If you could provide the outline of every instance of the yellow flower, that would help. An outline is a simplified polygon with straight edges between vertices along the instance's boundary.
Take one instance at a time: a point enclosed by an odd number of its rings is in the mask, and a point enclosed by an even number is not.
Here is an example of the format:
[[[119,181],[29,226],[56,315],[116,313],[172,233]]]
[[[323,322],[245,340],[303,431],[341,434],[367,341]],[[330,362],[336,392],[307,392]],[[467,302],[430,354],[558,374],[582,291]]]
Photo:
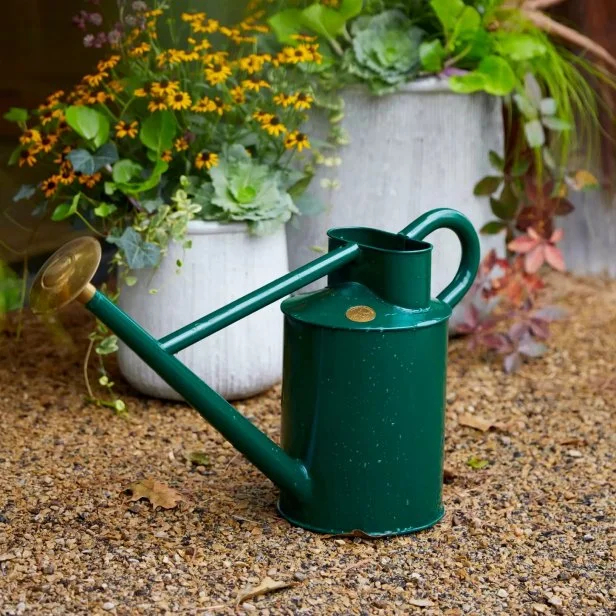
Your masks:
[[[231,106],[227,104],[219,97],[215,97],[212,101],[213,105],[213,109],[211,110],[222,116],[224,112],[230,110]]]
[[[253,91],[259,92],[261,88],[267,88],[271,87],[268,82],[256,76],[252,76],[251,78],[242,81],[242,85],[245,89]]]
[[[278,56],[281,63],[294,64],[313,61],[313,54],[310,48],[306,44],[301,44],[296,47],[285,47]]]
[[[253,113],[252,117],[256,120],[260,122],[262,122],[267,121],[273,117],[273,114],[270,114],[262,110],[257,110]]]
[[[19,140],[21,144],[26,144],[33,143],[37,144],[41,142],[41,135],[39,131],[35,129],[31,129],[26,131],[20,136]]]
[[[113,55],[105,60],[98,61],[97,68],[100,72],[115,68],[120,61],[122,56],[117,55]]]
[[[199,169],[205,168],[209,170],[213,167],[218,165],[219,161],[219,157],[218,154],[204,151],[198,154],[195,160],[195,166]]]
[[[42,110],[42,112],[39,116],[39,120],[40,120],[43,126],[44,126],[53,121],[54,117],[54,112],[50,109],[44,109],[46,110]]]
[[[59,187],[60,179],[58,175],[53,175],[45,180],[40,184],[40,188],[44,195],[44,196],[48,198],[54,195],[58,188]]]
[[[100,85],[109,74],[105,71],[92,75],[84,75],[83,81],[87,83],[91,87],[96,87]]]
[[[177,110],[182,110],[190,108],[192,104],[192,100],[188,93],[182,91],[169,95],[167,98],[167,103],[172,109]]]
[[[275,95],[273,99],[276,104],[286,108],[295,103],[297,97],[281,92]]]
[[[58,154],[54,160],[54,163],[60,165],[65,163],[67,159],[67,154],[71,152],[72,148],[69,146],[65,146],[62,151],[63,152],[58,153]]]
[[[124,121],[120,121],[115,125],[116,137],[122,139],[128,137],[132,139],[136,137],[138,133],[138,122],[134,121],[130,123]]]
[[[207,81],[213,86],[218,84],[223,83],[231,76],[232,72],[229,66],[225,64],[219,63],[210,63],[205,70],[205,76]]]
[[[95,185],[102,180],[102,173],[96,173],[91,175],[79,175],[78,178],[79,183],[86,186],[88,188],[94,188]]]
[[[19,167],[26,165],[30,167],[34,166],[37,161],[35,154],[37,152],[33,149],[29,148],[28,149],[22,150],[19,155]]]
[[[179,152],[187,150],[189,148],[189,144],[186,138],[182,137],[175,140],[174,145],[175,149]]]
[[[200,59],[199,52],[198,54],[196,49],[191,52],[187,52],[183,50],[181,50],[179,56],[181,61],[186,62],[198,61]]]
[[[125,89],[121,81],[117,80],[111,80],[113,81],[109,82],[108,87],[115,92],[121,92]]]
[[[304,42],[315,42],[318,38],[314,36],[303,35],[299,34],[293,34],[295,35],[291,35],[291,38],[297,41]]]
[[[295,109],[300,110],[305,110],[310,109],[313,101],[314,100],[312,96],[308,94],[303,92],[298,92],[300,93],[295,94],[295,100],[294,105]]]
[[[177,81],[163,80],[159,82],[153,82],[151,85],[151,91],[154,96],[161,97],[169,96],[175,93],[179,90],[179,82]]]
[[[245,102],[246,98],[244,89],[238,85],[230,90],[230,93],[234,102],[237,104],[242,104]]]
[[[162,15],[164,11],[161,9],[154,9],[144,13],[144,17],[149,18],[154,17],[158,17]]]
[[[200,43],[194,42],[193,45],[194,45],[193,49],[195,52],[206,51],[212,47],[211,43],[206,39],[203,39]]]
[[[137,89],[134,92],[134,96],[142,98],[148,96],[151,92],[151,88],[152,88],[151,84],[146,84],[146,85],[142,87]]]
[[[103,104],[108,100],[113,100],[114,96],[103,91],[99,91],[87,97],[87,103],[92,105],[99,103]]]
[[[204,97],[201,99],[191,107],[191,110],[200,113],[204,113],[214,111],[216,110],[216,106],[214,102],[208,97]]]
[[[167,105],[164,100],[158,99],[154,99],[149,102],[148,107],[149,112],[153,112],[167,109]]]
[[[41,140],[37,147],[39,151],[43,151],[43,152],[47,153],[51,151],[58,140],[58,135],[51,133],[42,136]]]
[[[167,52],[167,60],[170,65],[182,63],[183,59],[183,54],[182,50],[174,49],[169,49]]]
[[[75,180],[76,176],[71,166],[66,166],[65,167],[66,163],[64,163],[59,176],[59,181],[63,184],[68,185],[72,184]]]
[[[268,116],[263,119],[261,123],[263,129],[271,135],[277,136],[288,131],[278,116],[268,114]]]
[[[151,49],[151,44],[144,42],[129,51],[129,55],[132,57],[140,57],[148,53]]]
[[[64,95],[66,93],[62,90],[59,90],[54,93],[48,96],[47,99],[47,103],[51,106],[55,105]]]
[[[191,13],[185,12],[181,14],[181,19],[186,22],[191,23],[195,21],[201,21],[205,20],[206,16],[204,12],[196,13]]]
[[[202,23],[196,22],[192,24],[194,32],[199,33],[207,33],[211,34],[212,33],[217,32],[220,27],[220,23],[216,20],[210,19],[206,21],[208,22]]]
[[[165,162],[169,163],[172,159],[173,158],[171,150],[165,150],[161,155],[161,159]]]
[[[301,152],[305,149],[310,149],[311,145],[307,136],[307,135],[298,131],[292,131],[287,137],[284,142],[285,148],[290,149],[295,149],[299,152]]]
[[[252,54],[239,60],[239,65],[242,70],[247,72],[251,74],[261,71],[264,65],[268,61],[272,58],[265,55]]]

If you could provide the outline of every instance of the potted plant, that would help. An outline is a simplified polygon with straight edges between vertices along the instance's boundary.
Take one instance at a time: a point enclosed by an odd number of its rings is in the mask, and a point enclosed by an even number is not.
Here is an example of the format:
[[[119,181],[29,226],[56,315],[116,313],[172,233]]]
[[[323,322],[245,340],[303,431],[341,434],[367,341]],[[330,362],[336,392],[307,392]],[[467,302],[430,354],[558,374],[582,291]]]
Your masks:
[[[568,213],[571,205],[563,202],[567,191],[586,188],[595,182],[589,174],[576,174],[574,159],[576,138],[593,130],[599,104],[588,75],[603,78],[608,85],[615,83],[595,65],[558,44],[564,38],[603,62],[615,63],[605,50],[569,28],[557,23],[540,10],[559,0],[432,0],[423,2],[412,0],[332,0],[275,4],[269,20],[280,41],[292,44],[296,33],[311,34],[321,41],[325,60],[313,75],[312,86],[316,105],[329,116],[330,128],[313,115],[313,122],[332,148],[323,152],[312,191],[328,204],[322,216],[302,220],[288,232],[291,268],[311,260],[314,246],[323,245],[327,227],[356,224],[396,229],[426,209],[445,205],[461,209],[484,233],[484,252],[495,247],[504,255],[505,241],[533,226],[528,216],[532,204],[544,219]],[[448,281],[459,259],[459,248],[452,234],[436,240],[433,279],[435,293]],[[552,224],[533,230],[549,241]],[[528,201],[536,194],[545,196],[537,205]]]
[[[249,18],[234,27],[227,27],[201,13],[174,13],[164,1],[146,2],[121,3],[116,26],[105,32],[102,15],[83,11],[77,18],[78,25],[90,28],[83,41],[88,46],[111,46],[111,53],[70,92],[54,92],[37,110],[12,109],[5,117],[18,123],[23,132],[11,163],[42,169],[38,186],[22,186],[15,199],[37,198],[36,214],[58,221],[71,218],[117,249],[112,263],[119,270],[119,304],[155,336],[162,336],[287,272],[285,225],[301,209],[310,141],[300,129],[311,103],[306,91],[309,72],[298,69],[294,47],[285,47],[275,56],[262,49],[258,38],[266,27]],[[278,307],[272,306],[182,353],[183,361],[224,396],[231,399],[255,394],[280,381],[282,357],[282,320]],[[135,387],[148,394],[173,398],[177,395],[121,344],[119,362],[122,373]],[[91,346],[100,358],[118,349],[117,339],[98,323]],[[317,44],[311,44],[302,54],[302,67],[317,66],[321,60]],[[111,386],[105,372],[100,377],[101,386]]]

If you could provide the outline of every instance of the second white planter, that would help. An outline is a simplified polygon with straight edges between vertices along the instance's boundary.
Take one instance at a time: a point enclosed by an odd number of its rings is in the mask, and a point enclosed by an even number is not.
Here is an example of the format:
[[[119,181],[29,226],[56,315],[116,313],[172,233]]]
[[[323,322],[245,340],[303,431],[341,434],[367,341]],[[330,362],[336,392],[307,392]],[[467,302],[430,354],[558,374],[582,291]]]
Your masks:
[[[155,337],[160,338],[288,272],[285,228],[272,235],[257,237],[249,235],[245,224],[226,224],[199,221],[189,223],[188,236],[193,246],[186,250],[177,245],[171,246],[168,254],[156,270],[138,272],[138,284],[121,289],[119,306]],[[282,380],[283,317],[277,302],[244,319],[179,353],[178,357],[210,386],[228,400],[247,397],[265,390]],[[119,350],[119,367],[126,379],[138,390],[149,395],[171,399],[182,398],[122,343]],[[178,258],[183,262],[181,268],[176,265]]]
[[[396,93],[379,97],[360,87],[348,88],[343,94],[346,103],[344,125],[352,142],[335,153],[342,160],[338,166],[321,167],[309,190],[327,204],[327,212],[315,217],[301,217],[295,228],[289,227],[288,239],[290,267],[295,268],[317,257],[313,247],[327,247],[327,229],[339,226],[367,226],[397,232],[421,214],[433,208],[446,207],[457,209],[469,217],[477,229],[493,217],[487,199],[473,196],[474,185],[483,177],[493,172],[487,155],[491,149],[502,155],[504,138],[500,99],[481,94],[459,95],[450,91],[445,80],[427,79],[409,84]],[[433,254],[432,290],[435,295],[453,278],[460,259],[460,244],[450,230],[434,232],[428,239],[435,247]],[[493,247],[503,250],[503,237],[482,237],[483,252]],[[324,119],[312,121],[313,135],[324,137],[329,127]],[[329,187],[332,180],[339,188]]]

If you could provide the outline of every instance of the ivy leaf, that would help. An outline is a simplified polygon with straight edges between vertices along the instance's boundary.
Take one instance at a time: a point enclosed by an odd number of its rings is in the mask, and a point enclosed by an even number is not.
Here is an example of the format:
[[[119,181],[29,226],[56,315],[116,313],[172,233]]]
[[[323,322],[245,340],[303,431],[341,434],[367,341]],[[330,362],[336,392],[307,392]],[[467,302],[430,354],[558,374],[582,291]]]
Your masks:
[[[160,247],[150,242],[145,242],[139,233],[131,227],[127,227],[120,237],[109,237],[108,241],[115,244],[122,252],[130,269],[134,270],[153,267],[159,264],[161,253]]]
[[[173,144],[173,139],[177,132],[177,126],[175,116],[169,111],[159,111],[154,113],[143,122],[140,132],[140,141],[148,148],[159,154],[162,152],[171,148]]]
[[[545,133],[542,125],[539,120],[533,120],[524,124],[524,131],[528,145],[532,148],[539,148],[543,146],[545,142]]]
[[[94,158],[87,150],[81,149],[76,149],[67,154],[67,158],[71,163],[75,172],[80,172],[86,175],[92,175],[95,171],[95,162]]]
[[[70,204],[62,204],[56,207],[50,218],[54,221],[60,221],[65,219],[69,217],[74,214],[77,210],[81,194],[82,193],[77,193]]]
[[[500,221],[490,221],[483,226],[480,230],[480,233],[486,235],[493,235],[497,234],[503,230],[507,228],[507,223]]]
[[[101,146],[95,153],[94,157],[95,165],[95,172],[108,165],[113,165],[119,158],[118,151],[115,143],[110,141]]]
[[[119,184],[127,183],[129,182],[143,171],[143,167],[134,161],[128,159],[124,159],[116,162],[113,167],[112,174],[113,181]]]
[[[492,194],[497,191],[500,185],[503,180],[503,178],[499,176],[486,176],[477,183],[474,188],[474,195],[479,196],[487,196]]]
[[[433,73],[437,73],[441,72],[446,56],[446,52],[440,40],[425,42],[420,45],[419,51],[422,67],[426,72]]]
[[[82,106],[71,106],[66,111],[66,120],[70,127],[82,137],[91,143],[96,149],[108,140],[110,129],[109,119],[101,113],[88,107]]]
[[[111,335],[104,338],[97,344],[95,348],[95,352],[99,355],[107,355],[115,353],[118,349],[118,339],[116,335]]]
[[[163,205],[163,200],[159,198],[149,200],[145,200],[141,202],[142,207],[149,213],[154,213],[159,207]]]
[[[117,210],[117,208],[115,205],[103,202],[99,206],[94,209],[94,213],[98,216],[102,218],[106,218]]]
[[[516,214],[517,208],[517,204],[509,202],[510,203],[504,202],[498,199],[490,198],[490,203],[492,211],[494,215],[501,219],[506,220],[512,220]]]
[[[16,194],[14,195],[13,200],[15,202],[28,199],[32,197],[36,192],[36,187],[32,185],[22,185],[18,190]]]
[[[4,114],[3,117],[6,121],[17,123],[23,123],[27,122],[29,116],[27,110],[22,108],[12,107],[9,111]]]

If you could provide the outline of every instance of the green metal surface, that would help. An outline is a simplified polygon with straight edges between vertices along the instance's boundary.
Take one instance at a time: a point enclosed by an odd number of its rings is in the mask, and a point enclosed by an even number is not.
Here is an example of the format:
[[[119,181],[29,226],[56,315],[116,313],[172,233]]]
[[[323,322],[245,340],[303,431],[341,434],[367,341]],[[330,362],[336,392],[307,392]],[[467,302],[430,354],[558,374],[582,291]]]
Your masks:
[[[281,488],[279,511],[292,522],[320,532],[347,533],[357,529],[372,535],[401,534],[433,525],[443,514],[441,499],[447,347],[447,322],[452,310],[472,284],[479,262],[479,241],[469,221],[456,211],[444,209],[425,214],[399,234],[359,228],[330,230],[330,253],[158,341],[98,292],[85,305],[242,453]],[[282,306],[285,317],[285,341],[281,449],[174,357],[174,353],[324,275],[329,275],[329,289],[285,299]],[[429,299],[431,245],[420,240],[440,226],[455,230],[462,244],[462,262],[450,285],[435,299]]]

